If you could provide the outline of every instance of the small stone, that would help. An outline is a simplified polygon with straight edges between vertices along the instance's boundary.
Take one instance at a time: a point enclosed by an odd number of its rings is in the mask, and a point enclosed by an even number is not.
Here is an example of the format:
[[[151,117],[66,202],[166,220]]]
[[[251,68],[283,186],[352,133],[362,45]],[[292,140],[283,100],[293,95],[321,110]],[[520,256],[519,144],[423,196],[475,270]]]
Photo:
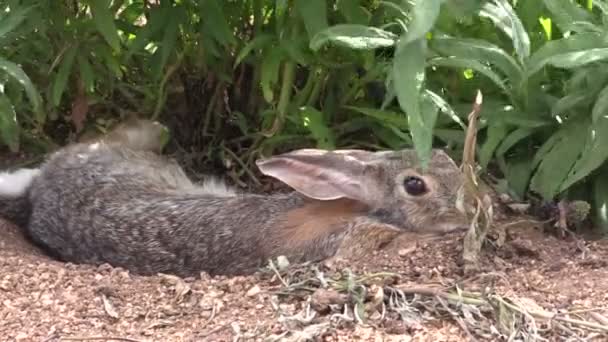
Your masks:
[[[260,293],[261,291],[260,287],[257,285],[254,286],[248,290],[246,294],[248,297],[252,297]]]
[[[15,338],[17,340],[24,340],[28,338],[27,334],[23,332],[19,333]]]
[[[405,257],[412,253],[416,248],[416,246],[412,246],[410,247],[401,249],[398,251],[398,255],[403,258],[404,257]]]
[[[277,257],[277,265],[280,271],[281,270],[285,270],[290,264],[288,260],[285,256],[281,255]]]

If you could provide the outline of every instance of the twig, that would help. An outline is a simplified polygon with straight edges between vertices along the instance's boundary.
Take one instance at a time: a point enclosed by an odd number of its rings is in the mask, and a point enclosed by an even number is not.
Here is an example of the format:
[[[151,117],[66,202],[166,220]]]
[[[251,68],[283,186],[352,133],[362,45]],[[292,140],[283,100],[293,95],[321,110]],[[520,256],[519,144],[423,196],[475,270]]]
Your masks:
[[[95,336],[91,337],[64,337],[60,338],[60,340],[65,341],[106,341],[110,340],[128,342],[142,342],[142,340],[139,340],[121,337],[108,337],[98,336]]]
[[[434,296],[443,298],[448,300],[457,302],[462,303],[474,305],[484,305],[488,304],[485,300],[469,297],[465,297],[460,295],[448,293],[442,290],[428,287],[404,287],[399,286],[394,287],[405,294],[417,294],[427,296]]]
[[[227,153],[238,163],[254,182],[256,185],[260,186],[261,184],[260,182],[255,175],[245,164],[234,152],[225,146],[222,146],[223,150]]]
[[[280,274],[280,273],[274,264],[274,263],[271,259],[269,262],[269,267],[274,273],[283,285],[283,286],[288,287],[289,287],[289,284],[284,280]]]
[[[399,277],[399,273],[387,272],[380,272],[376,273],[366,274],[362,276],[361,276],[356,280],[361,283],[374,278],[382,278],[395,277]]]
[[[202,335],[199,335],[199,337],[204,338],[208,337],[228,327],[231,323],[226,323],[213,329]]]
[[[589,328],[597,329],[603,331],[608,332],[608,326],[601,324],[589,322],[577,319],[573,319],[565,317],[561,317],[557,314],[553,314],[545,311],[531,310],[526,310],[516,305],[510,303],[506,301],[501,298],[495,297],[495,299],[500,301],[504,305],[510,309],[515,311],[535,317],[567,323],[582,326]]]
[[[597,321],[605,325],[608,325],[608,318],[596,312],[590,312],[590,316]]]
[[[212,307],[212,311],[209,318],[208,318],[206,322],[207,324],[211,322],[215,317],[217,309],[217,303],[214,302]]]
[[[467,335],[468,336],[470,341],[477,341],[477,340],[470,332],[462,318],[460,317],[451,310],[445,302],[440,296],[436,296],[437,299],[444,309],[448,312],[461,328]]]

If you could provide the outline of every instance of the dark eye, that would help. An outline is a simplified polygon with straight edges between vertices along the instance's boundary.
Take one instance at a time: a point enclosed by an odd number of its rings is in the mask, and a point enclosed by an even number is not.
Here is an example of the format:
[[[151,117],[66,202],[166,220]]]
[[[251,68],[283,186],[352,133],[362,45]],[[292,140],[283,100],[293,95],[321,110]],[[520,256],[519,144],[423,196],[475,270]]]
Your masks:
[[[404,182],[404,186],[407,193],[413,196],[419,196],[425,193],[426,193],[427,189],[425,182],[420,178],[415,176],[409,176],[405,178]]]

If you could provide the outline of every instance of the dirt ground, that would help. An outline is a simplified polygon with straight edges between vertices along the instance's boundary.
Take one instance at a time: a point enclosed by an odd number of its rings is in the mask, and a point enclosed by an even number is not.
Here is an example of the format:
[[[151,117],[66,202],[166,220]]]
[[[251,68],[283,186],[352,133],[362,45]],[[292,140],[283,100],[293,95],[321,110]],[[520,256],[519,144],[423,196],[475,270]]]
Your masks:
[[[559,238],[530,223],[514,224],[507,231],[506,242],[500,247],[489,244],[484,249],[482,270],[475,276],[464,277],[460,261],[463,235],[440,239],[419,239],[406,235],[390,248],[376,252],[366,260],[353,263],[336,260],[316,265],[292,266],[285,269],[266,270],[249,277],[211,278],[203,274],[200,279],[181,279],[164,275],[141,277],[107,265],[95,266],[65,264],[49,259],[25,240],[16,227],[3,221],[0,225],[0,340],[7,341],[468,341],[500,341],[510,332],[520,341],[540,340],[556,341],[577,336],[591,340],[608,340],[605,328],[608,324],[608,241],[583,242],[573,238]],[[509,300],[489,310],[474,304],[484,299]],[[467,299],[449,302],[447,292],[457,285]],[[509,316],[508,305],[527,308],[528,314]],[[501,330],[501,322],[508,330]]]

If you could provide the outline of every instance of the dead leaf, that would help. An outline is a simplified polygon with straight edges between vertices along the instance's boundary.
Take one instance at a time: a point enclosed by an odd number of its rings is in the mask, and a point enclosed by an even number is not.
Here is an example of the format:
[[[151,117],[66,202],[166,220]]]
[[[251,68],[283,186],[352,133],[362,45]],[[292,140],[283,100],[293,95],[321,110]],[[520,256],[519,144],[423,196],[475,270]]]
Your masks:
[[[164,274],[160,274],[160,276],[169,281],[173,286],[174,284],[175,298],[174,298],[177,302],[181,302],[187,294],[191,291],[191,287],[181,278],[173,275]]]
[[[102,298],[104,307],[104,309],[107,315],[115,319],[117,319],[119,318],[119,314],[118,313],[110,301],[106,296],[107,295],[102,294]]]

